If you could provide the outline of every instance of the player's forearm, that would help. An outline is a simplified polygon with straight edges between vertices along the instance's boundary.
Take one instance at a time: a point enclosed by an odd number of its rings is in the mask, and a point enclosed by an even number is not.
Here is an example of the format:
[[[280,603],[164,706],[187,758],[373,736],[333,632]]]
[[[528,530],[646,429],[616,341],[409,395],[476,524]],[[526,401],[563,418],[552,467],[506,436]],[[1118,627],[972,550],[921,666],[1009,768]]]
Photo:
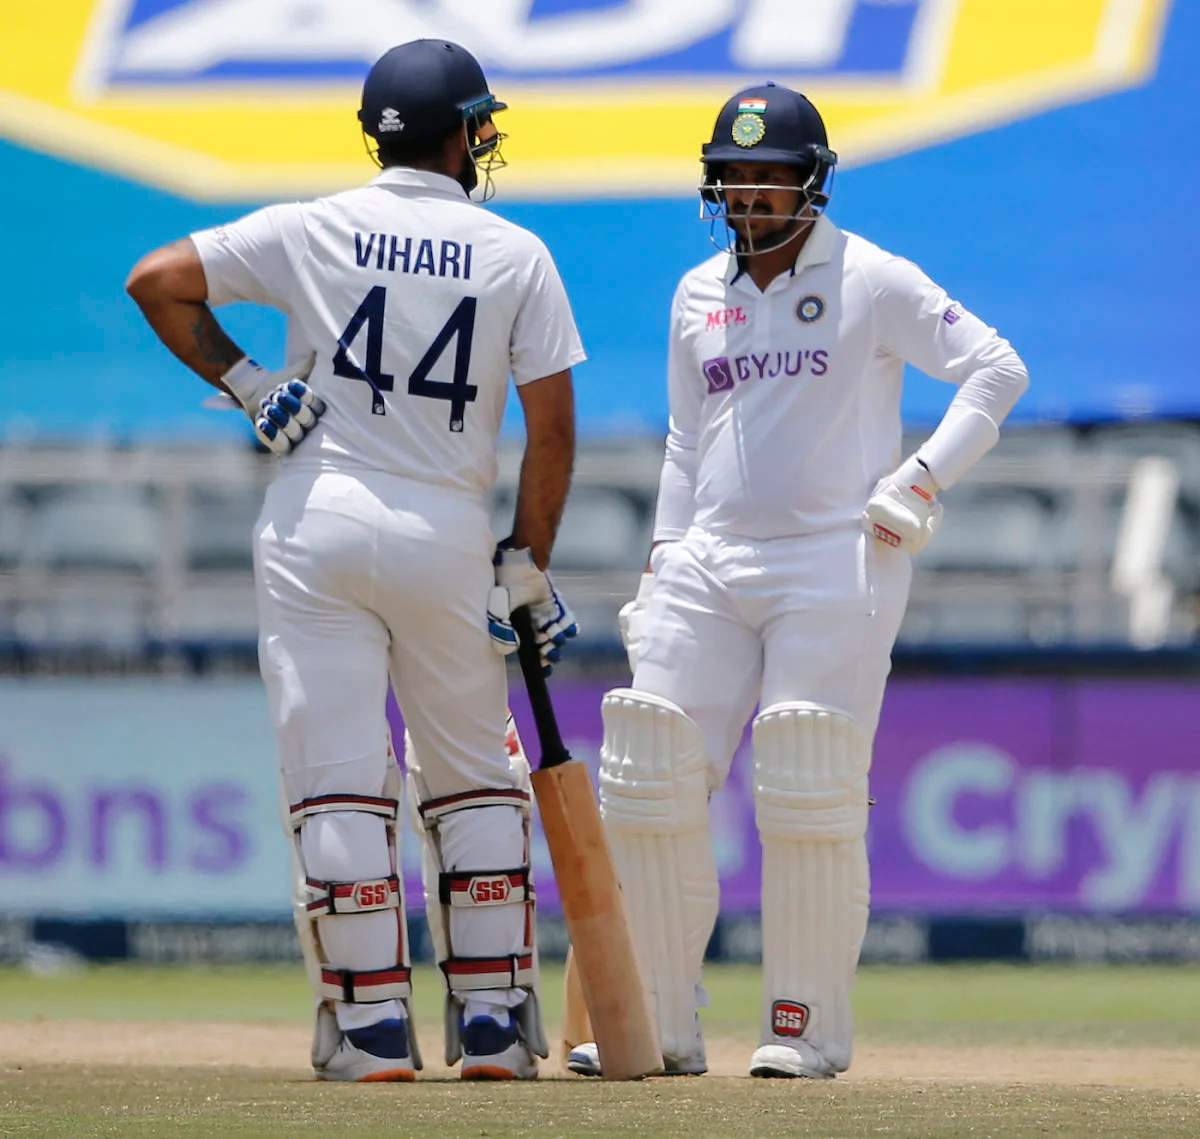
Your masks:
[[[999,427],[1028,385],[1028,375],[1022,360],[1011,349],[994,362],[979,368],[961,387],[941,423],[928,440],[918,449],[917,457],[931,473],[941,489],[949,489],[994,446],[999,437]]]
[[[574,457],[574,433],[572,424],[563,433],[542,439],[529,441],[522,462],[512,541],[517,548],[528,547],[538,568],[544,570],[547,566],[569,489]]]
[[[680,444],[673,436],[668,436],[660,478],[652,537],[654,543],[681,539],[691,524],[695,509],[696,451]]]
[[[177,358],[213,386],[227,390],[220,378],[245,355],[220,326],[207,303],[207,282],[194,245],[188,238],[154,251],[142,258],[130,273],[126,288],[161,341]]]
[[[207,382],[223,390],[228,390],[220,378],[246,354],[224,331],[207,305],[182,302],[142,306],[143,314],[162,342],[175,356]]]

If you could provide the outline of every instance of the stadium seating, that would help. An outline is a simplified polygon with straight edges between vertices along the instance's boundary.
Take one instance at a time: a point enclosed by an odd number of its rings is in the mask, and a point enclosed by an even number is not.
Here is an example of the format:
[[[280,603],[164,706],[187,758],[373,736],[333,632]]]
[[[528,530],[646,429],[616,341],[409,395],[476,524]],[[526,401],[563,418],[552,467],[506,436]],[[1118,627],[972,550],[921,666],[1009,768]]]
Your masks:
[[[1200,429],[1184,423],[1108,425],[1085,432],[1059,426],[1009,430],[998,447],[960,485],[945,493],[946,519],[939,537],[917,561],[911,602],[900,644],[916,647],[1152,646],[1191,643],[1200,588]],[[26,444],[0,447],[0,642],[26,647],[90,646],[131,653],[153,646],[253,645],[256,633],[251,565],[251,535],[273,460],[227,444],[179,453],[152,448],[70,448]],[[616,651],[616,610],[633,592],[648,549],[661,450],[657,440],[584,443],[555,553],[554,574],[580,616],[587,647]],[[499,538],[510,531],[521,455],[519,444],[504,442],[492,505],[493,531]],[[1126,508],[1135,482],[1149,498],[1131,515]],[[1145,524],[1145,502],[1162,524]],[[906,451],[922,437],[906,437]]]

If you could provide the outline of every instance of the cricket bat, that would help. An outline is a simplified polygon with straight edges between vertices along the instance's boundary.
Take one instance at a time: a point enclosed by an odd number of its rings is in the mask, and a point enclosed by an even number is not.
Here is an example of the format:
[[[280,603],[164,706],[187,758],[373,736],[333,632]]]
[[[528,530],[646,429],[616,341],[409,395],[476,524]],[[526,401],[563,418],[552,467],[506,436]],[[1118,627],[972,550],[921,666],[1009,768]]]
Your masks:
[[[567,956],[564,984],[564,1007],[561,1040],[562,1062],[566,1064],[572,1049],[582,1043],[595,1041],[595,1034],[591,1024],[578,967],[575,960],[574,949],[570,948]]]
[[[511,615],[519,640],[518,658],[529,695],[541,752],[540,763],[531,776],[585,1001],[594,1033],[605,1080],[636,1079],[662,1070],[661,1051],[647,993],[636,960],[625,906],[600,816],[597,798],[585,764],[571,758],[563,743],[550,699],[528,609],[522,606]]]

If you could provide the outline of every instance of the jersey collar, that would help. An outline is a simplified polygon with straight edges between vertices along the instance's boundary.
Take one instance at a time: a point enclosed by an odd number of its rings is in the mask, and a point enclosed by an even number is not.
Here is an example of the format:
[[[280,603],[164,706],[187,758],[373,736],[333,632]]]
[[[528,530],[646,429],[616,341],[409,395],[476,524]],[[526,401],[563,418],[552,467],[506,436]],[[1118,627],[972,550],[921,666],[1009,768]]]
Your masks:
[[[831,221],[821,214],[814,221],[811,232],[801,249],[789,276],[778,278],[768,287],[768,291],[781,281],[788,282],[808,268],[829,262],[834,252],[837,230]],[[747,277],[738,257],[730,253],[724,277],[727,285],[732,286],[744,277],[751,292],[758,293],[757,287]]]
[[[371,181],[371,185],[398,189],[423,191],[467,200],[467,193],[458,182],[443,174],[404,167],[390,167],[383,170]]]

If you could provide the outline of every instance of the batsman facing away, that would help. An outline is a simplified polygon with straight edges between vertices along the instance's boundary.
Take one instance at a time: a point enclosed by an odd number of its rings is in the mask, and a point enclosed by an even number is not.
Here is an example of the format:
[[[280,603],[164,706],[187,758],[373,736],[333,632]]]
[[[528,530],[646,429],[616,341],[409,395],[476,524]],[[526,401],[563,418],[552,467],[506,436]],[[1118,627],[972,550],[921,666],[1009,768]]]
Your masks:
[[[295,916],[317,1010],[311,1063],[318,1080],[409,1081],[421,1065],[411,1021],[409,962],[397,826],[402,797],[422,842],[427,915],[446,986],[446,1059],[467,1079],[532,1078],[547,1051],[538,1005],[538,966],[529,858],[530,776],[519,749],[506,750],[506,656],[518,647],[509,613],[527,606],[543,662],[552,662],[576,623],[545,572],[567,489],[575,451],[571,368],[585,358],[561,280],[542,241],[470,201],[482,174],[484,199],[502,159],[493,115],[502,110],[472,55],[453,43],[424,39],[393,48],[367,75],[359,118],[383,169],[370,185],[309,203],[274,206],[150,253],[132,271],[127,288],[160,338],[183,362],[246,409],[262,442],[282,457],[256,528],[254,547],[262,671],[277,734],[286,828],[292,839]],[[496,443],[511,372],[521,400],[528,432],[512,538],[494,547],[485,497],[496,477]],[[288,313],[287,368],[268,373],[229,339],[208,308],[239,299],[271,305]],[[412,741],[403,790],[384,713],[389,675]]]
[[[848,1069],[852,1046],[850,992],[867,923],[869,882],[866,842],[869,766],[892,648],[907,603],[912,557],[934,536],[942,514],[937,492],[950,487],[997,442],[1000,425],[1028,384],[1026,369],[1007,341],[952,299],[916,266],[836,227],[825,215],[836,163],[819,113],[803,94],[769,83],[740,92],[723,106],[702,157],[701,214],[725,238],[720,253],[683,276],[672,305],[668,373],[670,418],[649,569],[621,619],[634,681],[605,695],[600,797],[606,827],[628,907],[637,954],[652,997],[667,1073],[703,1073],[707,1064],[699,1017],[702,960],[718,910],[718,877],[709,836],[708,796],[721,786],[752,710],[756,817],[762,845],[762,1042],[749,1061],[751,1076],[828,1078]],[[942,422],[914,455],[901,460],[900,393],[905,362],[958,387]],[[570,1069],[599,1075],[601,1057],[585,1038],[569,1055]],[[566,1024],[582,1020],[576,1002]]]

